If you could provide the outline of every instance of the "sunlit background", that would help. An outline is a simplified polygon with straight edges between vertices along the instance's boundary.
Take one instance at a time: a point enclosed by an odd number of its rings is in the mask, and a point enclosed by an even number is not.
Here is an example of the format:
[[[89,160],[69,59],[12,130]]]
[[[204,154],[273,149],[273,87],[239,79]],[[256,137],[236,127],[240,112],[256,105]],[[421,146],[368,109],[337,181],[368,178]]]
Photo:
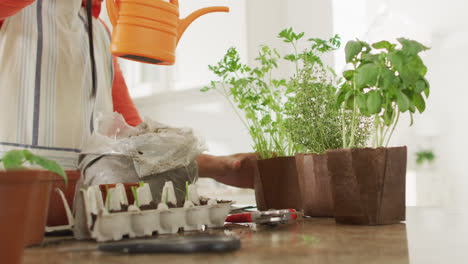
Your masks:
[[[310,0],[181,0],[181,15],[185,16],[199,8],[216,5],[225,5],[231,8],[230,14],[218,13],[204,16],[192,24],[180,41],[177,52],[177,61],[175,66],[154,66],[121,60],[120,64],[131,93],[141,114],[173,126],[190,126],[206,140],[210,154],[221,155],[252,151],[250,137],[226,101],[216,93],[202,93],[198,91],[216,77],[208,71],[208,65],[215,64],[231,46],[237,47],[243,60],[252,64],[261,43],[283,50],[287,47],[276,38],[278,32],[287,27],[293,27],[295,31],[305,32],[307,37],[328,38],[338,33],[344,42],[357,38],[370,42],[386,39],[391,40],[401,36],[415,39],[432,48],[422,56],[428,68],[428,79],[431,84],[431,93],[424,116],[416,116],[414,125],[409,128],[409,118],[402,119],[391,143],[392,146],[408,145],[407,205],[438,206],[459,208],[468,206],[468,192],[464,190],[468,186],[467,159],[468,140],[464,137],[468,127],[467,108],[468,86],[463,80],[467,76],[466,65],[468,58],[468,1],[460,0]],[[254,201],[253,191],[239,190],[224,187],[211,181],[205,180],[200,183],[201,191],[214,195],[227,193],[242,204]],[[343,49],[326,58],[327,63],[340,73],[345,67],[344,53]],[[433,151],[436,157],[433,163],[416,164],[416,153],[422,151]]]

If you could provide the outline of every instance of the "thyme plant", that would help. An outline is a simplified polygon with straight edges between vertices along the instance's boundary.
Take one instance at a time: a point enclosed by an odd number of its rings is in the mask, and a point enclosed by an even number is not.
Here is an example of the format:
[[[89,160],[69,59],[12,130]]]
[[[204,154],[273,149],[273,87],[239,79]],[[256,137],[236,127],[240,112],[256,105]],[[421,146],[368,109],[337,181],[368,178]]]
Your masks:
[[[384,40],[370,45],[365,42],[357,40],[348,42],[345,49],[347,63],[351,63],[354,69],[343,72],[345,81],[337,95],[337,103],[343,108],[343,113],[348,109],[352,111],[351,125],[343,128],[343,147],[351,148],[356,146],[356,132],[359,125],[358,113],[374,118],[374,147],[388,146],[390,140],[397,124],[401,113],[409,113],[413,125],[413,114],[418,110],[421,114],[426,108],[424,96],[428,99],[430,86],[425,77],[427,69],[418,53],[429,49],[417,41],[402,38],[398,38],[399,45]]]
[[[342,122],[349,123],[351,119],[349,111],[345,114],[344,120],[340,110],[335,106],[335,96],[338,90],[335,78],[335,74],[333,70],[325,65],[321,58],[325,53],[333,51],[340,47],[341,41],[337,35],[327,41],[322,39],[314,38],[308,40],[309,47],[299,54],[295,48],[303,35],[296,36],[286,31],[283,31],[284,41],[291,44],[293,46],[295,53],[286,56],[287,59],[296,64],[296,74],[292,77],[288,83],[289,98],[286,107],[287,114],[286,127],[294,143],[297,144],[301,152],[313,153],[320,154],[329,149],[336,149],[342,146]],[[369,134],[369,121],[359,116],[361,120],[361,125],[358,129],[357,145],[361,146],[365,144]]]

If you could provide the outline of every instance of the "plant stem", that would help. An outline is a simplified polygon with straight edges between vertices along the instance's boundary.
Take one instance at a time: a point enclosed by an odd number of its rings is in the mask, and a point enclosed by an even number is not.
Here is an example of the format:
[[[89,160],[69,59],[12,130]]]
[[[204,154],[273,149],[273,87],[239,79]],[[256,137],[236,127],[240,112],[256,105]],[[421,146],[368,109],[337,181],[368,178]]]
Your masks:
[[[400,113],[399,109],[397,107],[397,116],[392,129],[390,134],[387,140],[385,147],[388,147],[388,145],[395,129],[398,122],[399,121]]]

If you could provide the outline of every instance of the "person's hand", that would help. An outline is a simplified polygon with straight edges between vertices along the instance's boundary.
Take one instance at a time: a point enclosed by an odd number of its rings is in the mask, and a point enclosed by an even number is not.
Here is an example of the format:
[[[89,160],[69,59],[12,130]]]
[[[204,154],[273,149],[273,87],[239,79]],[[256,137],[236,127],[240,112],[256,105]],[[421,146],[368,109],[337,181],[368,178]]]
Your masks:
[[[210,177],[221,183],[241,188],[254,188],[254,176],[257,169],[257,156],[253,153],[243,153],[241,154],[236,154],[229,156],[218,156],[200,155],[197,159],[200,177]]]

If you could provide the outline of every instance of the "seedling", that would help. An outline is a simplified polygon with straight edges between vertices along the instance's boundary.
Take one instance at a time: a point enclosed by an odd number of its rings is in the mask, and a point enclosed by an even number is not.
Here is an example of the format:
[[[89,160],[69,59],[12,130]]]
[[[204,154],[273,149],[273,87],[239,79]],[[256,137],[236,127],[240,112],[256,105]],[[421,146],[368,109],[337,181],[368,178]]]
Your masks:
[[[110,194],[108,185],[106,183],[105,187],[106,185],[106,208],[108,212],[109,214],[111,210],[110,209],[110,202],[111,194]]]
[[[425,77],[427,69],[419,55],[420,52],[428,50],[427,47],[416,41],[403,38],[398,38],[399,45],[384,40],[370,45],[365,42],[357,40],[348,42],[345,49],[346,55],[346,62],[351,64],[354,68],[343,73],[345,80],[337,95],[337,103],[344,110],[352,110],[352,120],[350,125],[344,129],[343,138],[343,148],[356,148],[356,132],[359,125],[358,113],[374,118],[374,147],[388,146],[399,119],[401,113],[409,112],[412,126],[413,116],[417,111],[423,113],[426,107],[424,96],[428,99],[430,86]]]
[[[185,195],[186,193],[185,197],[187,202],[189,199],[189,187],[188,189],[189,185],[188,181],[186,181],[186,190]]]
[[[139,203],[138,198],[137,188],[136,186],[132,186],[131,188],[132,194],[133,194],[136,206],[139,207]],[[142,186],[141,183],[140,186]]]
[[[13,150],[6,153],[0,161],[3,165],[6,170],[23,170],[27,169],[24,166],[27,161],[31,165],[37,165],[49,171],[57,174],[61,176],[64,181],[66,186],[68,186],[68,179],[65,172],[61,166],[57,162],[42,157],[34,154],[27,150]]]

